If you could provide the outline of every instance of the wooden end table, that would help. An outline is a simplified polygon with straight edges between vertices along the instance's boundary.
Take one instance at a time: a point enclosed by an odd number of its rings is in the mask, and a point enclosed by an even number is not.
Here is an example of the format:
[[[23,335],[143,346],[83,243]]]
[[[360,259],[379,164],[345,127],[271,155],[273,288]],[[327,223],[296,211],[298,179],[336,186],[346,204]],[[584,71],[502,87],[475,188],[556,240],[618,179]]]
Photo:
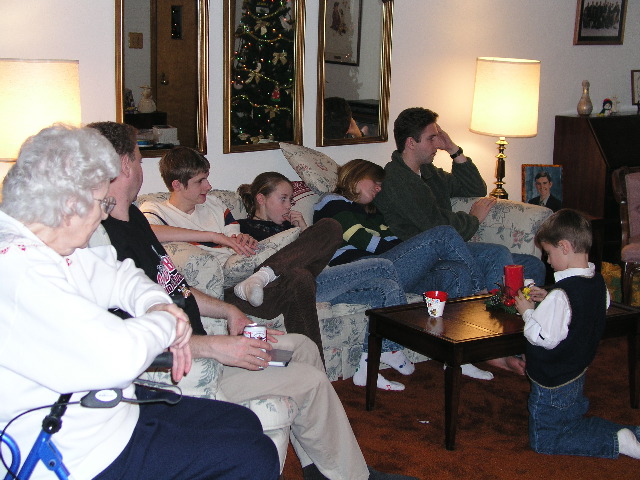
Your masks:
[[[420,303],[366,310],[369,317],[369,349],[366,394],[366,410],[374,409],[381,350],[382,339],[387,338],[428,357],[446,364],[445,375],[445,445],[448,450],[454,450],[461,382],[461,365],[489,360],[522,353],[525,351],[524,323],[519,315],[508,313],[502,310],[487,310],[484,302],[490,295],[447,300],[443,318],[430,318],[424,303]],[[607,312],[607,324],[603,338],[618,336],[628,336],[628,351],[630,398],[632,408],[638,408],[640,395],[640,374],[638,354],[640,350],[640,309],[613,302]]]

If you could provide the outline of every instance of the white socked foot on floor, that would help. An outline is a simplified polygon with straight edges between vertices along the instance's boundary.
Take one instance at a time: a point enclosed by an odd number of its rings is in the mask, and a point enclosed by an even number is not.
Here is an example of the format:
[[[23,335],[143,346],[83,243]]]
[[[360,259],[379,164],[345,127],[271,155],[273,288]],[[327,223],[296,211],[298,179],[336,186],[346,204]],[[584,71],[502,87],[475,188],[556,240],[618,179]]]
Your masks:
[[[234,292],[237,297],[248,302],[255,307],[262,305],[264,297],[264,287],[277,278],[277,277],[270,267],[262,267],[256,272],[238,284],[234,288]]]
[[[461,367],[462,374],[469,377],[482,380],[491,380],[495,377],[491,372],[479,369],[472,364],[462,364]],[[444,367],[446,370],[447,366],[445,363]]]
[[[362,353],[359,365],[353,377],[353,383],[357,386],[366,386],[367,376],[367,369],[368,353]],[[402,383],[388,380],[384,378],[381,374],[378,374],[377,383],[377,388],[390,391],[401,391],[405,389],[405,387]]]
[[[625,428],[618,431],[617,434],[619,446],[619,453],[636,459],[640,459],[640,443],[632,431],[626,428]]]
[[[393,351],[391,352],[386,352],[382,353],[380,361],[388,365],[393,368],[397,371],[404,375],[411,375],[415,370],[415,366],[405,355],[403,351]]]

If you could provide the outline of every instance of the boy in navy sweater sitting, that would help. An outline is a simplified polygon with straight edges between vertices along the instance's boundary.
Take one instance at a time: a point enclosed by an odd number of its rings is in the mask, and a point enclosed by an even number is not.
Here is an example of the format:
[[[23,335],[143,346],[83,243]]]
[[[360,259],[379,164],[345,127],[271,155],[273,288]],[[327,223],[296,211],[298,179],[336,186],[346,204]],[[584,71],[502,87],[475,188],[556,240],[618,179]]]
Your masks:
[[[529,300],[521,291],[516,298],[516,308],[525,320],[524,334],[528,341],[526,352],[526,371],[531,381],[531,390],[528,403],[530,445],[537,453],[617,458],[620,453],[640,460],[640,427],[620,425],[597,417],[585,417],[590,403],[583,393],[586,370],[593,360],[605,326],[605,318],[610,298],[603,278],[587,260],[592,240],[591,226],[588,220],[574,210],[562,209],[555,213],[543,223],[535,237],[536,244],[547,253],[549,263],[555,271],[556,285],[548,292],[538,287],[532,287]],[[540,302],[536,309],[534,301]]]

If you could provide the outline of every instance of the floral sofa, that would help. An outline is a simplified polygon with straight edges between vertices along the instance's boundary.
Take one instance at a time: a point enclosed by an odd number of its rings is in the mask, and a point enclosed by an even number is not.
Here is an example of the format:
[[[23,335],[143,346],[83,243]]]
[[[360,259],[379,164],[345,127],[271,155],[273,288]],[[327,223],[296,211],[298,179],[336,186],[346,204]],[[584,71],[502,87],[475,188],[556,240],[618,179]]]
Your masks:
[[[369,305],[317,303],[327,374],[332,381],[341,378],[349,378],[354,374],[359,360],[367,323],[365,312]],[[538,227],[551,213],[549,209],[520,202],[499,200],[471,240],[502,244],[515,253],[525,253],[540,256],[541,252],[536,248],[533,239]],[[319,151],[301,146],[281,144],[282,152],[303,181],[293,181],[295,209],[301,211],[308,225],[312,223],[313,207],[321,194],[332,190],[337,178],[337,163]],[[225,279],[221,268],[202,248],[185,243],[175,242],[165,244],[166,249],[189,283],[211,295],[221,299],[224,286],[236,283],[237,279]],[[253,263],[248,266],[251,270],[272,252],[282,247],[297,238],[297,228],[270,238]],[[217,196],[228,206],[235,218],[246,218],[246,212],[236,192],[224,190],[213,190],[208,194]],[[469,211],[476,198],[456,198],[451,201],[453,209],[459,211]],[[224,320],[206,319],[206,327],[210,333],[225,333],[226,327]],[[141,204],[148,200],[167,200],[168,192],[140,195],[136,203]],[[259,323],[285,330],[281,316],[274,319],[254,319]],[[409,355],[415,362],[426,358],[409,351]],[[238,271],[238,278],[246,273],[246,265],[240,265]],[[409,301],[420,301],[420,296],[408,294]]]

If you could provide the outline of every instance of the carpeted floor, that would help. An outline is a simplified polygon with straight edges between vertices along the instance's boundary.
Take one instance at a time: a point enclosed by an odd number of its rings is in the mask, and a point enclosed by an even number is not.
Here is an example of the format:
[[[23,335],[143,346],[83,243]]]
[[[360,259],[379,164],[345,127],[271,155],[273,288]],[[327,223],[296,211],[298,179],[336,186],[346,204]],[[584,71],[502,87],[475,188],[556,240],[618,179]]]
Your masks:
[[[376,407],[371,413],[364,409],[365,395],[364,388],[354,386],[351,379],[334,382],[335,389],[342,400],[368,464],[381,471],[410,475],[423,479],[530,479],[534,480],[551,479],[640,479],[640,461],[624,457],[615,460],[564,456],[548,456],[534,453],[528,446],[527,421],[527,399],[529,388],[528,379],[484,365],[478,365],[494,372],[495,378],[489,382],[463,378],[455,452],[444,449],[443,387],[444,377],[441,363],[431,361],[417,364],[416,372],[407,378],[391,370],[385,370],[385,375],[394,380],[402,381],[408,387],[402,392],[378,392]],[[596,360],[588,372],[586,392],[591,401],[591,413],[621,423],[640,425],[640,410],[630,409],[627,369],[627,352],[626,339],[609,339],[602,342]],[[302,479],[300,464],[290,446],[284,471],[285,480]]]

